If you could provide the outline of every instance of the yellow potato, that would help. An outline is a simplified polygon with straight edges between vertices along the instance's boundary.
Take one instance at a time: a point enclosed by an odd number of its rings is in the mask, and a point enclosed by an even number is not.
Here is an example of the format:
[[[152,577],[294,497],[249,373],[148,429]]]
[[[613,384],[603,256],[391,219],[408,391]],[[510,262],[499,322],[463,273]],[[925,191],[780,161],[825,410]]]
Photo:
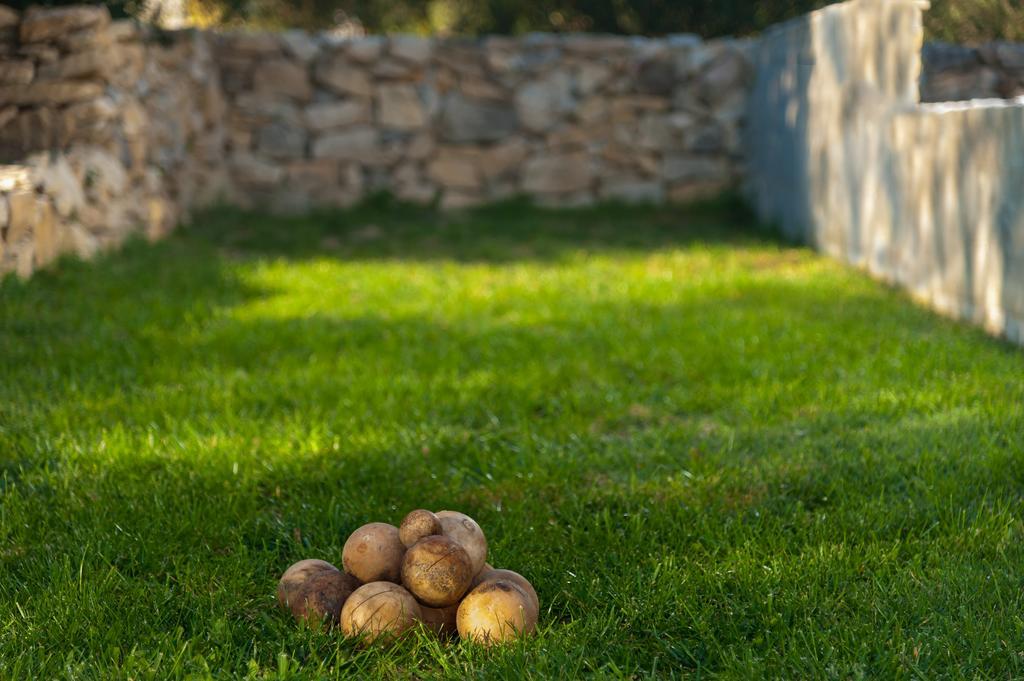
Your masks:
[[[530,633],[536,628],[537,618],[529,598],[520,587],[508,580],[499,579],[484,582],[471,591],[460,604],[457,615],[457,626],[459,634],[463,639],[472,640],[485,645],[490,645],[510,640]]]
[[[472,563],[473,574],[477,574],[484,566],[487,556],[487,540],[479,524],[467,515],[453,511],[441,511],[436,514],[441,524],[444,534],[459,543],[468,553]]]
[[[408,548],[424,537],[442,534],[442,528],[439,520],[435,514],[427,510],[417,509],[406,515],[399,527],[399,537],[404,546]]]
[[[343,548],[342,559],[344,570],[364,583],[379,581],[399,582],[401,575],[401,567],[405,549],[399,538],[398,528],[390,524],[377,522],[364,525],[351,534]]]
[[[422,603],[436,608],[454,605],[467,592],[473,577],[472,566],[467,552],[456,542],[450,538],[438,535],[432,535],[422,539],[407,550],[402,564],[402,584]]]
[[[422,613],[418,604],[411,594],[401,586],[390,582],[379,581],[366,584],[359,588],[349,597],[341,611],[341,625],[344,635],[352,637],[361,636],[366,642],[396,638],[413,626],[415,622],[422,619]]]

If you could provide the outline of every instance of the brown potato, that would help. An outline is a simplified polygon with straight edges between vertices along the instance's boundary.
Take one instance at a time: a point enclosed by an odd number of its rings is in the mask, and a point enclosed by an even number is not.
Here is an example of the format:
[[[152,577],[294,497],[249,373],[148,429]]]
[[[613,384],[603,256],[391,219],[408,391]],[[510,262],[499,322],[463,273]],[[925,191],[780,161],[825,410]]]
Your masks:
[[[494,570],[493,566],[485,562],[483,566],[479,572],[475,575],[472,582],[471,581],[470,591],[484,581],[484,575],[490,571]]]
[[[516,584],[507,580],[501,579],[483,582],[466,596],[460,604],[457,614],[457,627],[461,638],[488,645],[503,642],[531,633],[536,628],[537,618],[529,598]]]
[[[290,611],[296,620],[306,620],[308,624],[319,624],[325,622],[330,626],[338,622],[342,607],[353,591],[359,587],[359,581],[350,575],[343,573],[326,561],[311,559],[307,559],[296,563],[287,569],[278,584],[277,599],[280,606]]]
[[[441,524],[444,535],[450,537],[462,546],[469,555],[472,563],[472,571],[474,575],[482,569],[487,557],[487,541],[481,528],[473,519],[466,515],[455,511],[441,511],[436,514]]]
[[[505,569],[496,569],[492,568],[488,570],[485,568],[477,578],[481,582],[485,581],[506,580],[516,584],[529,598],[534,609],[539,617],[540,608],[539,599],[535,590],[531,583],[523,576],[513,571]]]
[[[457,632],[457,614],[459,603],[443,608],[434,608],[420,604],[421,616],[421,620],[425,626],[439,636],[444,637],[454,636]]]
[[[422,539],[406,551],[402,566],[402,583],[419,601],[431,607],[439,608],[455,604],[467,592],[473,577],[472,567],[469,556],[463,547],[451,538],[438,535],[432,535]]]
[[[405,549],[399,538],[398,528],[390,524],[377,522],[364,525],[350,535],[343,548],[342,560],[345,571],[365,583],[381,581],[399,582],[401,575],[401,567]]]
[[[351,637],[362,636],[367,643],[382,638],[395,638],[401,635],[423,617],[420,606],[409,592],[401,586],[390,582],[380,581],[366,584],[359,588],[349,597],[341,611],[341,626],[344,634]]]
[[[399,527],[399,537],[405,547],[409,548],[422,538],[432,535],[439,535],[443,533],[440,522],[435,514],[427,510],[417,509],[406,515]]]

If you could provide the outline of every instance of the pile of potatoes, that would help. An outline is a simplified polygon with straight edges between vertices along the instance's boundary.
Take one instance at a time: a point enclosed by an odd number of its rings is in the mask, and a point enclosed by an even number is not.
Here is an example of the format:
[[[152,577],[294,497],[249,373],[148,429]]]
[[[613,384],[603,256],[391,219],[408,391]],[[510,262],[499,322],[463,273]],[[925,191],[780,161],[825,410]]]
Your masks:
[[[487,541],[481,528],[471,517],[455,511],[432,512],[420,508],[409,513],[398,527],[377,521],[360,527],[347,538],[342,554],[343,571],[323,560],[303,560],[287,568],[278,585],[277,600],[299,620],[312,624],[340,624],[343,634],[367,641],[395,639],[419,623],[443,637],[458,636],[489,645],[527,635],[535,629],[539,614],[539,600],[533,586],[515,571],[492,568],[487,562]]]

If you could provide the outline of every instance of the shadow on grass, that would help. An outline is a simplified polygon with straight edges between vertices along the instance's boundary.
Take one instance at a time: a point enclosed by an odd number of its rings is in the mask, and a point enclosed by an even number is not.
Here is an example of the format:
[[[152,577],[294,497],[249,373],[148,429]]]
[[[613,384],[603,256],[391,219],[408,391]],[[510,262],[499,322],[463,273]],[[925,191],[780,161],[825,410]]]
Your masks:
[[[703,242],[729,244],[770,240],[768,233],[758,230],[755,218],[740,197],[725,195],[716,199],[679,206],[631,205],[610,203],[575,209],[543,209],[523,200],[513,200],[461,212],[448,213],[396,202],[385,196],[376,197],[351,210],[315,212],[307,216],[275,217],[266,213],[225,208],[211,210],[198,219],[194,237],[208,241],[229,255],[238,257],[266,255],[290,257],[331,256],[346,259],[445,260],[494,263],[558,259],[568,252],[646,251]]]
[[[657,654],[687,670],[725,668],[730,645],[768,657],[785,635],[795,647],[804,631],[840,639],[855,610],[871,613],[886,593],[848,596],[875,546],[898,546],[888,578],[903,577],[908,563],[941,554],[987,566],[1021,497],[1020,400],[1023,396],[1020,354],[999,351],[978,332],[944,322],[876,286],[769,276],[690,290],[681,283],[663,300],[574,296],[570,285],[517,305],[550,302],[551,313],[523,320],[495,313],[375,310],[371,304],[339,306],[333,315],[296,306],[270,311],[258,305],[287,293],[236,266],[237,260],[306,259],[485,262],[552,261],[580,252],[645,252],[703,244],[776,248],[772,241],[735,230],[731,209],[596,209],[556,212],[509,206],[453,217],[385,205],[291,221],[221,210],[159,245],[136,244],[95,264],[68,264],[27,283],[5,282],[0,289],[0,441],[6,533],[0,551],[8,603],[19,603],[18,649],[55,648],[80,661],[136,649],[172,658],[185,642],[228,674],[242,675],[250,658],[269,668],[280,650],[296,659],[331,658],[350,665],[356,652],[334,638],[311,642],[272,610],[273,582],[289,561],[314,555],[334,560],[349,530],[367,520],[398,520],[410,507],[458,507],[475,515],[490,532],[494,560],[529,573],[546,604],[544,649],[580,654],[594,670],[609,660],[628,670]],[[793,601],[788,625],[765,613],[760,599],[771,591]],[[851,555],[845,581],[836,578],[827,552],[839,545]],[[822,598],[799,600],[808,583]],[[380,658],[365,652],[359,664],[372,667]]]

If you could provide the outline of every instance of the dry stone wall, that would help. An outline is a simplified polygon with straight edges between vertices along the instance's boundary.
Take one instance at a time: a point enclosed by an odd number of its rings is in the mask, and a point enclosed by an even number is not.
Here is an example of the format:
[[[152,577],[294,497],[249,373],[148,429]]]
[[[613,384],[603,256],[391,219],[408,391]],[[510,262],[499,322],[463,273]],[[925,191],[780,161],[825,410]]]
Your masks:
[[[155,239],[172,229],[195,203],[213,198],[229,182],[223,161],[224,109],[217,71],[206,38],[199,34],[175,34],[158,41],[131,22],[113,22],[105,7],[32,8],[21,14],[0,5],[0,164],[0,275],[13,271],[25,277],[67,252],[88,258],[136,233]]]
[[[939,105],[919,103],[917,84],[921,69],[922,4],[911,0],[857,0],[832,6],[768,31],[758,45],[745,146],[750,196],[762,219],[776,223],[792,236],[904,288],[939,311],[984,325],[986,329],[1024,344],[1024,136],[1024,102],[987,100]]]
[[[1011,99],[1024,96],[1024,43],[997,42],[973,47],[937,42],[925,44],[922,52],[923,68],[921,79],[921,102],[933,102],[960,101],[975,99]]]
[[[0,272],[27,275],[68,251],[86,258],[137,233],[155,239],[186,218],[193,207],[219,200],[281,212],[303,211],[318,206],[347,206],[374,192],[387,191],[404,200],[457,208],[523,194],[549,205],[579,205],[601,200],[682,201],[716,193],[735,185],[742,174],[741,136],[750,72],[748,43],[677,36],[659,40],[585,35],[440,40],[400,35],[350,39],[292,31],[277,34],[144,31],[131,22],[112,21],[104,7],[31,8],[22,13],[0,5],[0,164],[0,244]]]
[[[733,186],[741,172],[740,134],[749,72],[745,43],[722,41],[706,43],[687,35],[659,41],[584,35],[439,41],[411,36],[374,37],[348,40],[290,32],[278,35],[228,34],[218,37],[216,54],[229,104],[227,157],[236,185],[236,200],[301,211],[314,204],[346,205],[373,191],[386,190],[405,200],[458,208],[523,193],[545,204],[576,205],[607,199],[656,201],[689,199]]]

